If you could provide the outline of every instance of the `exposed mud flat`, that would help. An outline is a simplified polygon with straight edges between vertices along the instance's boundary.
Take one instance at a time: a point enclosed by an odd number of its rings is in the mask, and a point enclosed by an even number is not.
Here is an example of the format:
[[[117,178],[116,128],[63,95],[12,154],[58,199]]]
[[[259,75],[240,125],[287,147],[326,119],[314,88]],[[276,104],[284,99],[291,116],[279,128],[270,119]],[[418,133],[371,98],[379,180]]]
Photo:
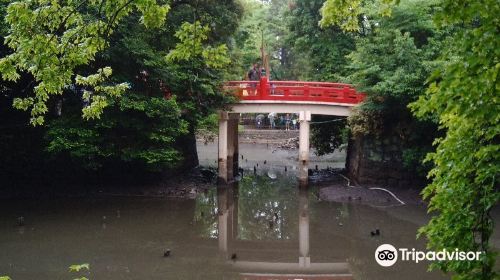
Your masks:
[[[255,143],[239,143],[239,150],[240,155],[239,162],[240,167],[244,169],[253,169],[253,165],[260,168],[274,168],[278,170],[283,170],[286,166],[288,171],[297,169],[298,163],[298,149],[283,149],[279,147],[283,141],[289,140],[284,138],[279,144]],[[318,169],[335,168],[344,168],[346,156],[345,150],[340,150],[328,155],[322,156],[317,156],[314,149],[310,150],[310,168],[315,169],[317,164]],[[217,167],[217,162],[218,152],[217,141],[213,142],[205,143],[199,140],[197,144],[199,161],[201,166],[210,167]]]

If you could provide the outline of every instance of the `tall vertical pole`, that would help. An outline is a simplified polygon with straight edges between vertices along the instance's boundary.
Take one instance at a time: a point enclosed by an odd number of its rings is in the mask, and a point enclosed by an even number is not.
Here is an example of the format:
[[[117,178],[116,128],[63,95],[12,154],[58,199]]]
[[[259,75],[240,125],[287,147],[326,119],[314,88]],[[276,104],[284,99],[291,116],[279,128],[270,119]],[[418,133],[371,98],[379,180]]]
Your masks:
[[[219,115],[219,124],[218,147],[218,179],[220,183],[224,184],[228,184],[228,167],[227,163],[228,151],[228,113],[220,110]]]
[[[309,154],[310,144],[309,139],[310,135],[310,131],[311,111],[301,111],[299,117],[300,124],[299,137],[299,184],[302,186],[307,186],[308,180],[308,174]]]
[[[229,182],[233,180],[234,178],[234,150],[235,134],[234,132],[235,128],[234,126],[235,122],[233,118],[232,119],[233,115],[229,113],[228,120],[227,144],[227,181]]]
[[[239,173],[239,133],[238,129],[239,121],[239,114],[232,114],[234,123],[233,124],[234,127],[233,130],[234,135],[233,136],[233,175],[235,175]]]
[[[265,63],[264,58],[265,60],[264,43],[264,31],[262,27],[261,30],[261,67],[264,67]],[[258,69],[259,71],[261,70],[259,69]]]

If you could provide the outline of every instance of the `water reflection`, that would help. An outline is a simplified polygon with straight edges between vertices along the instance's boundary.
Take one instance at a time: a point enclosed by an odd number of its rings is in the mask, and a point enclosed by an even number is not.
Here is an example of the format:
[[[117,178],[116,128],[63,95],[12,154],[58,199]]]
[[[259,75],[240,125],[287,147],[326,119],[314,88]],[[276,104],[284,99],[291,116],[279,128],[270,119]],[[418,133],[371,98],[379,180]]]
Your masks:
[[[269,195],[273,191],[280,191],[276,188],[270,188],[266,189],[265,184],[259,186],[264,189],[247,189],[248,184],[244,181],[241,185],[237,183],[217,189],[218,225],[218,243],[221,256],[232,269],[240,273],[241,279],[314,279],[318,277],[322,279],[353,279],[347,262],[312,262],[310,253],[309,210],[309,203],[308,192],[306,188],[300,188],[299,190],[285,189],[290,195],[285,200],[276,200],[276,196]],[[240,195],[247,199],[258,198],[262,208],[257,205],[245,205],[239,208]],[[277,252],[287,257],[295,255],[295,260],[291,259],[276,260],[276,256],[271,255]],[[289,223],[289,212],[298,209],[295,222]],[[269,243],[269,238],[280,242],[273,244]],[[263,199],[262,195],[268,195],[267,199]],[[262,246],[267,248],[263,250],[258,250]],[[240,222],[240,216],[245,220]],[[239,209],[243,210],[239,216]],[[295,251],[292,247],[295,242]]]
[[[368,207],[355,202],[343,203],[319,201],[314,186],[307,190],[299,188],[295,177],[283,177],[273,180],[266,176],[247,176],[236,185],[218,189],[214,187],[194,200],[173,200],[153,198],[112,198],[108,197],[80,199],[4,201],[0,205],[0,274],[9,276],[13,279],[72,279],[67,266],[78,263],[91,263],[91,279],[215,279],[384,279],[442,279],[438,273],[426,274],[427,263],[398,263],[390,268],[379,267],[374,260],[373,253],[378,245],[388,243],[401,247],[424,249],[425,240],[415,240],[415,234],[419,225],[418,210],[425,218],[425,209],[418,209],[409,205],[390,209]],[[370,232],[376,228],[381,230],[380,236],[371,237]],[[21,215],[27,219],[22,225],[17,220]],[[166,249],[172,250],[170,256],[163,257]]]

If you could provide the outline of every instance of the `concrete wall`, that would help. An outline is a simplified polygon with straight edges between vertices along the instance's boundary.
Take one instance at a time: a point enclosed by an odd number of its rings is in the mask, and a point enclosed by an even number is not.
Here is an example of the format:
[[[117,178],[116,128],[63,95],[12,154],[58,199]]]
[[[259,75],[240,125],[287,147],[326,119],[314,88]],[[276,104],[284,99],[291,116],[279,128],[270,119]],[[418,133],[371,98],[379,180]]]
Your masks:
[[[349,178],[358,184],[363,185],[380,185],[392,187],[405,188],[423,185],[423,178],[417,177],[414,173],[407,170],[403,167],[401,142],[398,137],[392,136],[380,137],[380,139],[370,136],[359,136],[349,141],[347,151],[346,168]]]

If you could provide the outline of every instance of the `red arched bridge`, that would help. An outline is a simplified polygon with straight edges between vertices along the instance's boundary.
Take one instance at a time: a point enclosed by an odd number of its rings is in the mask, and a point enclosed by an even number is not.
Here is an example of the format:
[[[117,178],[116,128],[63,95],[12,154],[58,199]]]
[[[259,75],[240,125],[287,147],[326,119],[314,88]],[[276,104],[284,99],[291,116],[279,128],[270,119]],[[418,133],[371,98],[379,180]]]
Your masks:
[[[237,95],[243,101],[274,101],[311,102],[318,102],[338,104],[346,104],[346,106],[351,106],[359,103],[364,100],[365,94],[356,92],[355,88],[350,84],[326,82],[313,82],[291,81],[268,81],[266,77],[262,77],[260,81],[229,81],[224,84],[225,89]]]
[[[365,94],[357,92],[353,86],[348,84],[324,82],[278,81],[268,81],[267,77],[263,77],[258,81],[230,81],[225,83],[224,90],[238,97],[239,102],[229,105],[228,111],[221,111],[219,115],[219,178],[224,182],[231,181],[238,168],[238,125],[240,113],[295,113],[299,115],[299,128],[300,132],[299,143],[299,178],[301,182],[307,182],[309,154],[309,139],[311,115],[350,116],[353,107],[362,102],[365,98]]]

